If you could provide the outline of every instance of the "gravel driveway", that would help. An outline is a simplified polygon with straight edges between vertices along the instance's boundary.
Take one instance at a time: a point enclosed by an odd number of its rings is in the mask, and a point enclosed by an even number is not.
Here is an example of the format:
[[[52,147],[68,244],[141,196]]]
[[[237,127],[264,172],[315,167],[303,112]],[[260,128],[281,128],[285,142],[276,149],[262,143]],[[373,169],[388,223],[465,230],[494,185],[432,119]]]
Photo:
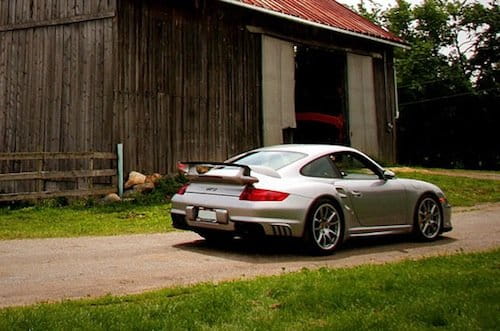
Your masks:
[[[165,234],[100,237],[0,241],[0,307],[31,304],[39,302],[99,296],[109,294],[130,294],[158,288],[202,282],[249,278],[259,275],[273,275],[307,268],[356,266],[360,264],[389,262],[426,256],[485,250],[500,247],[500,204],[490,204],[474,209],[455,212],[453,216],[454,230],[434,243],[417,243],[406,237],[391,237],[348,242],[338,253],[328,257],[311,257],[302,253],[296,242],[287,242],[288,248],[277,242],[260,244],[258,248],[246,242],[234,241],[227,247],[211,246],[194,233],[180,232]]]

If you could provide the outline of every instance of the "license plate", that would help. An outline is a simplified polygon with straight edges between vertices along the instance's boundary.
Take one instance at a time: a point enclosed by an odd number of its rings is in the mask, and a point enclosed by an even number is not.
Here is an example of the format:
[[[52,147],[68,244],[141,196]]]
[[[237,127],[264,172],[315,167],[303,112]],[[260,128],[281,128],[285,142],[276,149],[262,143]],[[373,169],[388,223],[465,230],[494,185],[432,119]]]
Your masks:
[[[198,220],[204,222],[216,222],[216,215],[215,211],[210,210],[200,209],[198,212]]]

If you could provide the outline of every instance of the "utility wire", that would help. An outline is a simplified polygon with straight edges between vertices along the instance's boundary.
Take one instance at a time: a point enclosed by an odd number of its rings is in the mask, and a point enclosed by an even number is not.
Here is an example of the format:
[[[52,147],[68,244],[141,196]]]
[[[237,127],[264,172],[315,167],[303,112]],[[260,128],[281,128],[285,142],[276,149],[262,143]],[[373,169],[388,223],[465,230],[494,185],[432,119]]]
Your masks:
[[[400,103],[399,106],[402,107],[410,105],[425,103],[434,101],[439,100],[448,99],[463,96],[471,95],[475,95],[479,92],[484,92],[494,90],[500,90],[500,88],[498,87],[493,87],[495,88],[491,88],[485,89],[469,92],[460,93],[452,95],[445,96],[426,99],[413,101],[412,102]]]

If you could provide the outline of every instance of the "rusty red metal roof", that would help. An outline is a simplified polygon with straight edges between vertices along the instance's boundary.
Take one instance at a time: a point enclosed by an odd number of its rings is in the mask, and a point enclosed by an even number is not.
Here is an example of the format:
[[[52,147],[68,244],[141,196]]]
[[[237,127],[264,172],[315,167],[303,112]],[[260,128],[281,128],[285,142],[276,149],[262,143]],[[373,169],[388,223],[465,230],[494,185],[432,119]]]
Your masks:
[[[305,23],[309,22],[314,25],[349,34],[357,35],[397,44],[405,45],[405,41],[368,20],[341,4],[333,0],[220,0],[224,2],[242,6],[252,9],[263,11],[267,11],[271,14],[275,13],[279,16],[285,17],[294,18]]]

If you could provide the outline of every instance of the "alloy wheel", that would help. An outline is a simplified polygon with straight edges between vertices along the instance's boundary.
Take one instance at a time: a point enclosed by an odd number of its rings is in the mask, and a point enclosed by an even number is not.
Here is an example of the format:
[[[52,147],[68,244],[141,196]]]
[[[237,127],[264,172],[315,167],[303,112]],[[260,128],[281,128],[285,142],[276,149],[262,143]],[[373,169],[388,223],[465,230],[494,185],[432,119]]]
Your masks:
[[[419,205],[418,210],[418,224],[421,235],[428,239],[433,239],[439,234],[441,227],[442,218],[440,209],[437,202],[432,197],[427,197],[422,200]]]
[[[341,221],[339,213],[333,205],[329,203],[322,204],[315,210],[312,221],[312,231],[315,242],[320,249],[325,250],[330,250],[337,245],[340,238],[341,230]]]

